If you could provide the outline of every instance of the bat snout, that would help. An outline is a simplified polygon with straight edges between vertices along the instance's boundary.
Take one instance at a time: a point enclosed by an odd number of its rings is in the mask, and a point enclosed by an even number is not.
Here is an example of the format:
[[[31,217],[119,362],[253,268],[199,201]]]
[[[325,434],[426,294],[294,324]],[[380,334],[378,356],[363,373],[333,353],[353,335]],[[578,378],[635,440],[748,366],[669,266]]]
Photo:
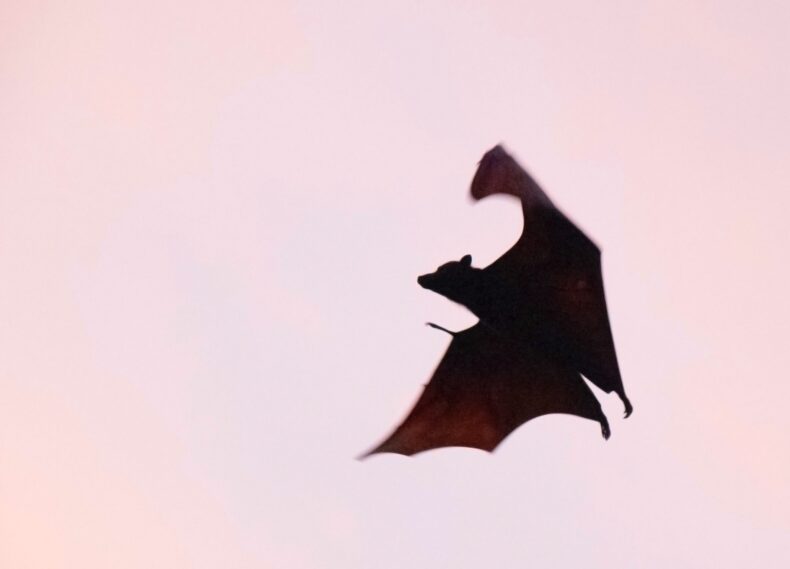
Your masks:
[[[417,281],[420,286],[427,289],[431,290],[432,276],[434,275],[428,274],[424,274],[426,275],[421,275],[417,277]]]

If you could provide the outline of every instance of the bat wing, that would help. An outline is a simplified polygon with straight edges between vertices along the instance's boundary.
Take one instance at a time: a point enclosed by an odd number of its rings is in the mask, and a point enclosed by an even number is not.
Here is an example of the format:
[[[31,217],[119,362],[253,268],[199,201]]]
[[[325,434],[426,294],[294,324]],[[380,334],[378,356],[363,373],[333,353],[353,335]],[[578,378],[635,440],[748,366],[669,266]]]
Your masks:
[[[609,437],[608,423],[594,395],[579,374],[572,369],[555,364],[535,350],[525,351],[522,346],[514,344],[484,325],[478,324],[455,335],[447,351],[416,404],[405,419],[386,440],[363,456],[385,452],[409,455],[436,448],[458,446],[492,451],[512,432],[530,419],[550,413],[567,413],[600,422],[604,436]]]
[[[630,414],[631,407],[624,391],[609,321],[604,291],[599,248],[557,208],[534,180],[500,145],[484,154],[472,183],[471,194],[477,200],[496,193],[510,194],[521,199],[524,221],[522,234],[514,246],[484,270],[498,282],[502,282],[505,293],[501,297],[509,306],[496,307],[493,313],[509,314],[512,321],[506,327],[511,333],[516,329],[556,358],[569,363],[604,391],[618,393],[626,407],[626,414]]]

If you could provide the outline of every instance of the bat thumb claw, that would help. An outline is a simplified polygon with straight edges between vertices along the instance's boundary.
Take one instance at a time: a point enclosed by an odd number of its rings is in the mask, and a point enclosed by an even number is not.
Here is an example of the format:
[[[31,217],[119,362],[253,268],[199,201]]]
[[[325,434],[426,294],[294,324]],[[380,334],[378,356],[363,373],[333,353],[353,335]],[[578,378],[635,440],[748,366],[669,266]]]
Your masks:
[[[435,329],[443,331],[451,335],[451,336],[455,336],[457,332],[454,332],[445,328],[444,327],[431,322],[426,322],[426,326],[428,326]]]

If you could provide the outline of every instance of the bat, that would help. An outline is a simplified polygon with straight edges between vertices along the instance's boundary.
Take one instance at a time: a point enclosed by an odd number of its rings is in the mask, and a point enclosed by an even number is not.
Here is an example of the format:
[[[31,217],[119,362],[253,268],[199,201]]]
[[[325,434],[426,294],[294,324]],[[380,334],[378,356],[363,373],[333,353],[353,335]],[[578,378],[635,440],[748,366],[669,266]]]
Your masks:
[[[469,309],[478,319],[478,324],[456,333],[434,324],[428,324],[451,334],[452,341],[414,408],[388,438],[363,456],[386,452],[409,455],[435,448],[458,446],[493,451],[507,436],[530,419],[552,413],[566,413],[599,422],[604,439],[611,435],[608,421],[582,375],[607,393],[615,392],[623,402],[627,418],[634,409],[624,391],[604,296],[600,249],[554,205],[537,183],[500,145],[484,154],[471,184],[471,195],[476,201],[497,193],[518,197],[522,206],[524,225],[521,236],[507,252],[485,268],[474,268],[470,254],[441,266],[435,272],[417,277],[419,285]]]

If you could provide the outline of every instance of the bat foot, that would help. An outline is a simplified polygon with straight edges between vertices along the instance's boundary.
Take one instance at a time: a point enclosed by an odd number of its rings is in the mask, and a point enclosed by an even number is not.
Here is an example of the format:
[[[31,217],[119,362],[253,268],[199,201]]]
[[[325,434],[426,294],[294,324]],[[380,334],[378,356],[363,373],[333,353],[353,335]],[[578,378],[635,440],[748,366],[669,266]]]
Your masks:
[[[628,418],[632,413],[633,411],[633,407],[628,398],[623,394],[620,396],[625,408],[624,411],[624,418]]]
[[[608,422],[602,422],[601,425],[601,429],[602,435],[605,440],[607,440],[611,437],[611,432],[609,427]]]

